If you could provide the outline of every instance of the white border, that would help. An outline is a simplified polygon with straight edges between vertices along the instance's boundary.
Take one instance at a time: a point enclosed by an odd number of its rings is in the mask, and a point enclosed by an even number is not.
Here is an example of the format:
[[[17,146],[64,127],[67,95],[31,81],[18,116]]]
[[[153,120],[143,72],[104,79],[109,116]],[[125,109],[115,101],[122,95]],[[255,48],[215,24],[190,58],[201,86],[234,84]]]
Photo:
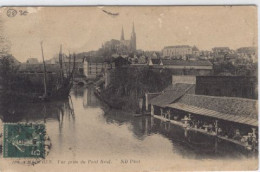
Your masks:
[[[84,6],[109,5],[255,5],[259,7],[260,2],[259,0],[195,0],[182,0],[178,0],[180,1],[174,0],[54,0],[1,0],[0,3],[0,7],[3,6],[79,6],[86,5]],[[260,38],[259,29],[260,17],[259,8],[257,10],[258,12],[258,55],[260,51],[259,42]],[[260,72],[259,73],[260,68],[259,67],[260,62],[258,59],[258,90],[260,90],[259,80]],[[259,113],[260,107],[258,102],[258,115]],[[259,120],[260,115],[259,114],[258,120],[258,124],[260,124],[260,118]],[[260,166],[260,156],[258,156],[258,161]],[[258,96],[258,101],[259,99],[259,94]],[[258,132],[258,133],[260,137],[260,133]]]
[[[259,4],[259,0],[195,0],[163,0],[55,0],[57,1],[51,0],[1,0],[0,2],[0,6],[69,6],[74,5],[72,6],[87,5],[247,5],[245,4],[250,5],[254,4],[257,5]]]

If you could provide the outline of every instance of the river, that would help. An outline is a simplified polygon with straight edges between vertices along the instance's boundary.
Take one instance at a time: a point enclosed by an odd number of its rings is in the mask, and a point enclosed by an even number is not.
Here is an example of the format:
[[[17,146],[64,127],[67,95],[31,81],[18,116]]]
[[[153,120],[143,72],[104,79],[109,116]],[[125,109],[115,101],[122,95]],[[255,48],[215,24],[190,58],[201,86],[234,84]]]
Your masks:
[[[84,88],[73,88],[70,98],[65,100],[45,103],[25,104],[19,102],[0,108],[1,128],[4,122],[16,123],[18,122],[37,123],[44,123],[46,127],[47,133],[51,140],[52,146],[48,155],[45,161],[34,165],[29,165],[13,164],[13,159],[0,157],[0,168],[18,171],[27,171],[26,168],[31,168],[35,171],[54,171],[58,170],[69,171],[74,170],[85,171],[161,171],[182,169],[183,170],[240,170],[257,169],[258,158],[244,153],[228,143],[218,142],[213,138],[197,133],[188,133],[183,129],[179,127],[152,117],[135,117],[131,114],[109,108],[95,96],[92,89]]]

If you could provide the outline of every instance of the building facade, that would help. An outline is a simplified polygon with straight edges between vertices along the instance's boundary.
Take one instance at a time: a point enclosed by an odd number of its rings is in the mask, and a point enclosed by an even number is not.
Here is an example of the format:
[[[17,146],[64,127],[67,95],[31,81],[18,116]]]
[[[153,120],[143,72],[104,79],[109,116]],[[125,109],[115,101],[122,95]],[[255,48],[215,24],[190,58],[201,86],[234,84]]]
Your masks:
[[[89,79],[93,79],[100,75],[104,74],[106,70],[112,69],[115,68],[115,63],[113,62],[104,60],[104,58],[102,57],[96,57],[94,58],[85,58],[83,64],[84,71],[84,75]]]
[[[213,49],[212,47],[213,54],[216,55],[220,55],[224,56],[226,54],[230,53],[231,51],[229,47],[214,47]]]
[[[257,91],[257,78],[255,77],[243,76],[197,76],[196,79],[196,94],[203,95],[215,96],[236,97],[246,98],[253,99],[257,99],[258,94]]]
[[[187,45],[179,45],[177,46],[168,46],[163,48],[162,53],[163,57],[182,57],[182,58],[187,55],[192,55],[192,47]]]
[[[37,58],[28,58],[26,62],[28,64],[39,64],[39,62]]]

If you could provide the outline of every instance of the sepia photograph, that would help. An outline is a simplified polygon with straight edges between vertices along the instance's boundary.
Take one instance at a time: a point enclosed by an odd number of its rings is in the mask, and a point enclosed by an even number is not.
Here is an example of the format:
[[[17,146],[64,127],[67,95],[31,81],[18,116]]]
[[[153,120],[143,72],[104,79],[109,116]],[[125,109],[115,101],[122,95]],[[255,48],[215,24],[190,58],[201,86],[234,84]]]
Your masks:
[[[0,171],[28,172],[32,171],[39,172],[75,171],[90,172],[150,172],[191,171],[247,171],[258,170],[258,28],[258,7],[254,5],[221,5],[217,6],[69,6],[63,7],[9,6],[0,8]]]

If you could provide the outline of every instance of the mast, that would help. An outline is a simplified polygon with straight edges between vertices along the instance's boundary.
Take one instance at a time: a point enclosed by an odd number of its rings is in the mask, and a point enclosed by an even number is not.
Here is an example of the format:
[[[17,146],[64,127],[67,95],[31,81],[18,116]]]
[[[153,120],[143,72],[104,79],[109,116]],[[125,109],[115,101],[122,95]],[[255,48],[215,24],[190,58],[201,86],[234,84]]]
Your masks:
[[[74,78],[75,65],[76,57],[75,53],[74,52],[73,57],[73,63],[72,76],[72,82]]]
[[[63,72],[63,68],[62,55],[62,45],[60,45],[60,51],[59,56],[60,70],[60,79],[62,85],[63,83],[63,75],[64,77]]]
[[[46,68],[44,56],[43,49],[43,45],[42,47],[43,42],[41,42],[41,46],[42,56],[43,61],[44,73],[44,96],[42,97],[47,97],[47,81]]]
[[[69,66],[68,64],[69,71],[67,77],[70,73],[70,69],[71,57],[70,50],[69,53]]]

